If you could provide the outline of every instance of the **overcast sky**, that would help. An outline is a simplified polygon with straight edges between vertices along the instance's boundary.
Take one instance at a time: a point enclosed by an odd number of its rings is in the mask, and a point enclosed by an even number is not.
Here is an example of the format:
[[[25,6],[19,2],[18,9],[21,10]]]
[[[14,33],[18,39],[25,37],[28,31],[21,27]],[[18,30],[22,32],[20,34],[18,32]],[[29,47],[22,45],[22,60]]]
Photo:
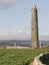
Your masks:
[[[38,22],[39,26],[38,24],[39,30],[39,36],[45,35],[49,35],[49,0],[0,0],[0,40],[4,40],[17,39],[30,39],[31,33],[31,10],[33,6],[33,4],[35,4],[38,10]]]

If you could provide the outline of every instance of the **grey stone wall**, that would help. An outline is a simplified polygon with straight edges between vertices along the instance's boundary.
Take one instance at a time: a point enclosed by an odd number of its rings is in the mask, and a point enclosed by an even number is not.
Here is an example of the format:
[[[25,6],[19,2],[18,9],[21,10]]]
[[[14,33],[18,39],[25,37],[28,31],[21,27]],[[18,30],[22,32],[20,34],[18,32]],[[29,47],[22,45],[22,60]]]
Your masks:
[[[44,59],[48,59],[49,57],[49,53],[45,53],[43,54],[43,53],[38,56],[36,57],[35,58],[33,62],[33,65],[45,65],[47,64],[43,64],[44,60]]]

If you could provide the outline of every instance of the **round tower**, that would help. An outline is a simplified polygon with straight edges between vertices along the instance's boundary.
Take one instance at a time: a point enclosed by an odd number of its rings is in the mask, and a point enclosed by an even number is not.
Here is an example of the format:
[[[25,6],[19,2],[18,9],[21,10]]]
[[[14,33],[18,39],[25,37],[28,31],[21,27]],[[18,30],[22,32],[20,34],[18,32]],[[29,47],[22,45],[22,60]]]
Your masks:
[[[39,42],[38,35],[38,20],[37,9],[35,5],[34,5],[31,11],[31,44],[32,48],[38,48],[39,47],[39,43],[38,45]]]

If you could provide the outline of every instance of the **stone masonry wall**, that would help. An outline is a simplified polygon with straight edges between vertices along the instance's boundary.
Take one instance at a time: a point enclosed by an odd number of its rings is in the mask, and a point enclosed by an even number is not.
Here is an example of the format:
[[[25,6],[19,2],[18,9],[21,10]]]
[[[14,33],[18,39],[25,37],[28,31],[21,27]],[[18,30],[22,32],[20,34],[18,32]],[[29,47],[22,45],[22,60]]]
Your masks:
[[[43,53],[38,56],[36,57],[35,58],[33,62],[33,65],[45,65],[47,64],[43,64],[44,60],[44,59],[48,59],[49,57],[49,53],[45,53],[43,54]]]

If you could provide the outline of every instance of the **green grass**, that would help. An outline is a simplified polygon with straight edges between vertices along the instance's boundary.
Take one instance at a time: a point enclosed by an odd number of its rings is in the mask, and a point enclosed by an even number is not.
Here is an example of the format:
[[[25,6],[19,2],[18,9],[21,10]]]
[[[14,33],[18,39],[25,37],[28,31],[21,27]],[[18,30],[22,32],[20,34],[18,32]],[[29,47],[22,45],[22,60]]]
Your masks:
[[[49,49],[0,49],[0,65],[28,65],[29,62],[34,59],[34,57],[40,54],[40,53],[49,52]]]

